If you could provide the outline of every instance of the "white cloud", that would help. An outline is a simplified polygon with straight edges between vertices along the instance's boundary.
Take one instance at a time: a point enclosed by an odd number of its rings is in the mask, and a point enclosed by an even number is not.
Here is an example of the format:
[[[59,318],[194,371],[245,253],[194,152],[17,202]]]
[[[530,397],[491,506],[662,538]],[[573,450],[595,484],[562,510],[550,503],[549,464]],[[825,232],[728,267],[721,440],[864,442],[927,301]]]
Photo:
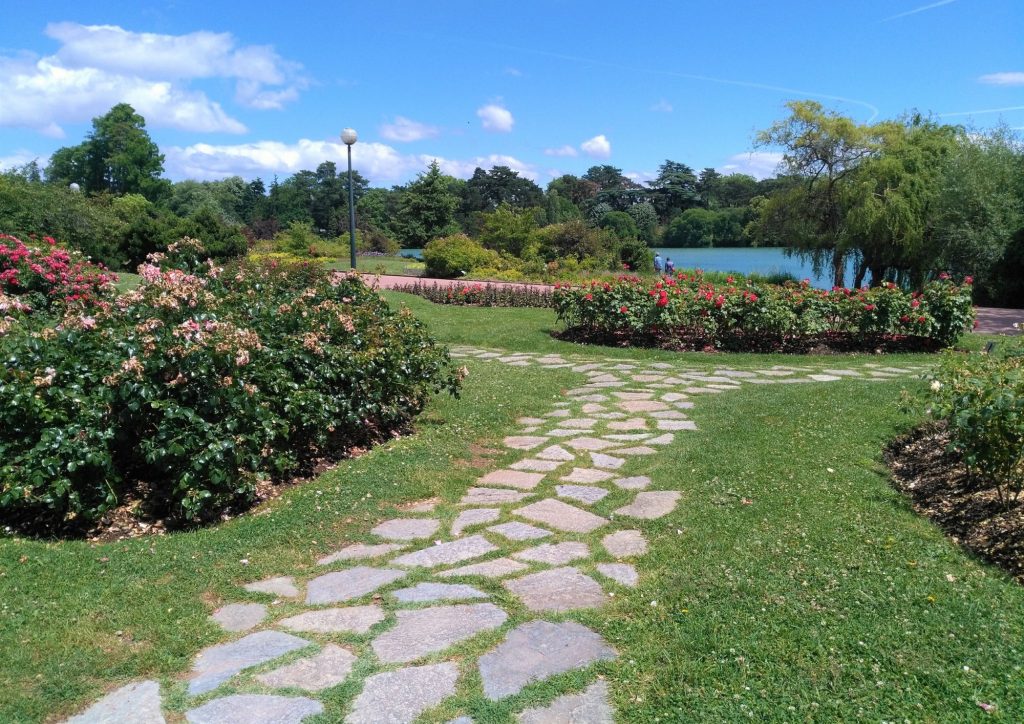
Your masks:
[[[611,145],[605,135],[601,134],[581,143],[580,147],[583,152],[592,157],[605,159],[610,157],[611,153]]]
[[[982,83],[996,85],[1009,85],[1011,86],[1024,85],[1024,72],[999,72],[981,76],[978,80]]]
[[[314,169],[323,161],[333,161],[340,166],[347,163],[346,146],[341,142],[302,139],[292,144],[270,141],[228,145],[195,144],[187,147],[172,147],[164,149],[167,175],[175,179],[215,180],[235,175],[251,178],[258,176],[267,179],[274,175],[287,176],[303,169]],[[353,148],[353,166],[374,184],[401,183],[424,170],[435,159],[443,172],[462,178],[469,178],[477,166],[487,169],[495,165],[505,165],[532,179],[538,177],[535,168],[511,156],[495,154],[463,160],[454,160],[428,154],[402,154],[388,144],[359,142]]]
[[[638,184],[645,185],[657,178],[658,174],[656,172],[644,171],[639,172],[626,172],[622,174],[627,178]]]
[[[937,0],[939,1],[917,7],[908,11],[904,12],[884,18],[881,22],[885,22],[913,15],[940,7],[950,4],[957,0]]]
[[[664,99],[660,99],[659,101],[650,107],[650,111],[657,112],[669,113],[673,112],[673,107],[671,103]]]
[[[29,151],[20,148],[9,155],[4,156],[0,156],[0,170],[4,170],[11,169],[23,166],[35,160],[39,162],[41,166],[45,165],[45,160],[40,158],[38,154],[34,154]]]
[[[565,145],[555,148],[549,148],[544,150],[544,154],[548,156],[565,157],[574,157],[578,155],[577,149],[570,145]]]
[[[759,179],[763,179],[775,175],[783,159],[783,154],[778,152],[746,152],[731,155],[725,164],[716,168],[722,174],[740,173],[747,174]]]
[[[411,142],[436,137],[441,133],[439,128],[425,124],[397,115],[393,123],[382,125],[379,130],[381,136],[388,140],[399,142]]]
[[[511,112],[499,104],[487,104],[476,111],[477,116],[481,119],[484,130],[496,132],[510,132],[514,124],[514,120]]]

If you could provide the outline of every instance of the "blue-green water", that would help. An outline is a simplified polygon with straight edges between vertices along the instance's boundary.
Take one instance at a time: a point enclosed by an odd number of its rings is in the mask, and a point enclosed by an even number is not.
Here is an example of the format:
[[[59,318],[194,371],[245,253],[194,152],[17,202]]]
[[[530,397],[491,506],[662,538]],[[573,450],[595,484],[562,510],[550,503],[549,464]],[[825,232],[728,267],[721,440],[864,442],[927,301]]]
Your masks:
[[[677,269],[689,269],[698,268],[708,271],[734,272],[740,275],[789,273],[798,280],[809,279],[814,287],[830,289],[833,281],[829,272],[821,276],[815,275],[811,263],[794,256],[787,256],[785,248],[654,248],[651,253],[658,252],[666,259],[671,258]],[[422,249],[402,249],[402,255],[421,259]],[[852,264],[847,273],[847,284],[853,279]]]

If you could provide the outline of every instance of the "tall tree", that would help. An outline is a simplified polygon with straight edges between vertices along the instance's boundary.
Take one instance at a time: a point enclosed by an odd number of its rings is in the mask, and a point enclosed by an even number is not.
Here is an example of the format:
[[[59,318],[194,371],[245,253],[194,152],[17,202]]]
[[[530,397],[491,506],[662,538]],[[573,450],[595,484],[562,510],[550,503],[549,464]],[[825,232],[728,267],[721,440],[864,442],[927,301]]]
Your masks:
[[[702,205],[698,187],[698,179],[692,168],[683,163],[667,160],[659,168],[658,176],[649,183],[653,204],[662,222],[666,223],[683,211]]]
[[[455,222],[455,212],[460,199],[453,191],[453,179],[441,173],[438,162],[434,159],[426,172],[422,173],[401,192],[399,204],[399,217],[396,221],[397,231],[404,246],[413,247],[422,247],[430,240],[456,232],[458,228]]]

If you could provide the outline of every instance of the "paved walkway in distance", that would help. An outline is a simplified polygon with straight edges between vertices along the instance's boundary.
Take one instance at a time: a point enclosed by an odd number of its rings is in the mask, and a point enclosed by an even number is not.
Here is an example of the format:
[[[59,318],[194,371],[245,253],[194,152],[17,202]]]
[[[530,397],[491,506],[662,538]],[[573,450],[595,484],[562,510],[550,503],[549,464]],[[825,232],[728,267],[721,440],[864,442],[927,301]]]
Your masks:
[[[445,279],[390,275],[372,275],[377,281],[378,288],[390,289],[411,284],[418,283],[429,286],[452,287],[460,288],[474,284],[485,284],[505,288],[525,288],[535,291],[553,290],[553,285],[489,281],[472,281],[461,279]],[[976,307],[977,323],[976,332],[994,334],[1021,334],[1020,330],[1014,329],[1012,325],[1018,322],[1024,323],[1024,309],[1012,309],[981,307]]]
[[[682,490],[658,490],[650,477],[637,474],[637,461],[655,456],[697,426],[688,414],[695,405],[754,384],[869,384],[921,374],[921,367],[892,367],[871,363],[845,366],[840,358],[753,370],[715,369],[709,372],[663,362],[632,362],[455,347],[453,357],[515,367],[569,368],[582,376],[581,386],[566,391],[541,417],[519,418],[517,431],[503,440],[505,448],[521,453],[515,463],[482,474],[459,500],[430,500],[394,508],[394,517],[379,523],[358,542],[346,541],[312,568],[238,586],[238,600],[214,611],[210,619],[224,630],[224,642],[198,652],[187,680],[163,686],[157,681],[133,682],[115,691],[69,722],[84,724],[111,722],[164,723],[162,707],[166,697],[186,702],[185,719],[193,724],[295,724],[325,711],[320,694],[355,677],[358,691],[345,706],[345,723],[412,722],[455,694],[460,679],[479,675],[484,697],[497,703],[564,672],[577,671],[576,686],[515,714],[519,724],[601,724],[615,719],[609,690],[630,683],[600,679],[594,667],[619,655],[600,634],[564,615],[582,609],[600,609],[615,595],[642,583],[635,564],[648,550],[647,522],[670,514],[682,500]],[[492,641],[480,656],[460,645],[489,633]],[[500,604],[506,595],[518,600],[515,623]],[[462,711],[449,724],[472,724]]]

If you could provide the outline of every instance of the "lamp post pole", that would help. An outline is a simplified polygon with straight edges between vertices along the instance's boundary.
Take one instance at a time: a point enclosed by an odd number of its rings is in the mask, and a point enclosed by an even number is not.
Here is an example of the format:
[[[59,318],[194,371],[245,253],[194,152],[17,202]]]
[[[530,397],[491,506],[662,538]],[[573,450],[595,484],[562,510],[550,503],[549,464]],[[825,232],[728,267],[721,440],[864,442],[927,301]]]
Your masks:
[[[352,147],[357,139],[357,134],[355,130],[350,128],[345,128],[341,134],[342,141],[347,145],[348,153],[348,176],[349,198],[350,254],[351,269],[356,270],[356,253],[355,218],[354,191],[352,173]]]

